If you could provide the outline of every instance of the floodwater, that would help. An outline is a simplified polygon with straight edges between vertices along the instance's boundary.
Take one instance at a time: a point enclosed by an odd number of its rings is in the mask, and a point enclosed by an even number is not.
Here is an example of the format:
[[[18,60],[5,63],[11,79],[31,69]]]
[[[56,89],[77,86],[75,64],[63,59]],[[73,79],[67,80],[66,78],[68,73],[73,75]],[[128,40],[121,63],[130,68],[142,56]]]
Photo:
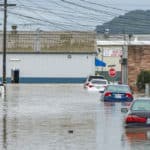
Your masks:
[[[125,114],[121,113],[120,109],[123,105],[120,103],[104,103],[99,100],[100,93],[94,92],[87,92],[81,84],[18,84],[8,84],[6,87],[6,97],[0,99],[0,149],[5,150],[149,150],[150,146],[150,130],[132,130],[126,131],[123,127],[122,121]]]

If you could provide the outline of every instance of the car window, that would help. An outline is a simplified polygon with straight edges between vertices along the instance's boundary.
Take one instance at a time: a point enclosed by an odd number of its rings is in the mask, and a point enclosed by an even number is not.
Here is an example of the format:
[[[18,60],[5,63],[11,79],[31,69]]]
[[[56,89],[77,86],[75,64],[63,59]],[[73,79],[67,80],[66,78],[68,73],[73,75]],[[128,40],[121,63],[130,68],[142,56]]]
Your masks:
[[[107,84],[107,81],[105,80],[91,80],[91,83],[96,84]]]
[[[127,86],[121,86],[117,85],[113,86],[115,85],[111,85],[107,87],[108,92],[109,91],[116,92],[130,92],[130,88]]]
[[[140,101],[142,100],[136,100],[138,101],[134,102],[131,108],[131,110],[138,111],[150,111],[150,101],[148,100]]]
[[[104,79],[104,77],[102,76],[89,76],[88,81],[91,81],[93,79]]]

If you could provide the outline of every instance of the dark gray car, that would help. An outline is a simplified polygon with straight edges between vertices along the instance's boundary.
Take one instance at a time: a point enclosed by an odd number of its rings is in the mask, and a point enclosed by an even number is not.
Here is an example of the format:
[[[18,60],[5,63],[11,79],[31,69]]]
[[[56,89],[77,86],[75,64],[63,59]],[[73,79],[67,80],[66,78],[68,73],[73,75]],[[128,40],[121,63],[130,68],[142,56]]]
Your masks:
[[[132,102],[129,108],[122,108],[121,112],[127,112],[127,114],[124,119],[124,125],[126,128],[133,127],[150,127],[150,97],[140,97],[142,98],[138,98]]]

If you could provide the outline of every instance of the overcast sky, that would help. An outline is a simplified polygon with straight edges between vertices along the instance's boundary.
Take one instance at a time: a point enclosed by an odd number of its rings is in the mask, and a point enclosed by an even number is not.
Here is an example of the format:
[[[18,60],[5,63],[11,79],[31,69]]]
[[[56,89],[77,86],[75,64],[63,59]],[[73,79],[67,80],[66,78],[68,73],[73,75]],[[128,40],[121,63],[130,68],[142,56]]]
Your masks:
[[[125,9],[132,10],[137,9],[141,9],[145,10],[150,9],[150,0],[96,0],[94,1],[101,2],[102,2],[109,5],[109,4],[115,7]]]
[[[8,17],[7,19],[8,29],[9,31],[11,25],[16,24],[17,24],[19,30],[36,30],[38,27],[42,30],[94,30],[96,25],[100,25],[104,23],[109,21],[115,17],[122,15],[132,10],[146,10],[150,9],[150,0],[23,0],[8,0],[8,3],[15,3],[17,7],[8,7]],[[0,16],[1,24],[2,24],[0,27],[2,30],[3,26],[3,10],[1,7]],[[0,0],[2,4],[3,2],[4,1]]]

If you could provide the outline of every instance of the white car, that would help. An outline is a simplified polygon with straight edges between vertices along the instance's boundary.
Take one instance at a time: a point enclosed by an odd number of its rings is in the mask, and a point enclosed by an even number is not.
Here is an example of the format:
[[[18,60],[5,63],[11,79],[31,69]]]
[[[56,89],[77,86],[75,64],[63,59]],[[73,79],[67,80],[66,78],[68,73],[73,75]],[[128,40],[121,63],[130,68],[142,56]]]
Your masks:
[[[105,89],[108,84],[108,81],[105,79],[93,79],[88,83],[87,88],[88,91],[93,91],[104,92]]]
[[[89,76],[88,76],[84,84],[84,86],[85,90],[88,86],[89,82],[93,79],[105,79],[104,76],[100,75],[91,75]]]

